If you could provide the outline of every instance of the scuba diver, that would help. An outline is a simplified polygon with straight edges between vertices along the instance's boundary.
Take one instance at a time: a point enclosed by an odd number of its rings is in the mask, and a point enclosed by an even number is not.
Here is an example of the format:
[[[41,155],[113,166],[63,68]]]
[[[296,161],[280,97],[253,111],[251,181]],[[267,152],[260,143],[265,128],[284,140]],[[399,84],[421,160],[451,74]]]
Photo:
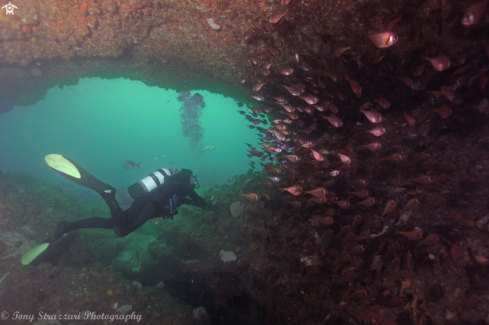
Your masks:
[[[183,169],[175,174],[169,169],[163,168],[158,170],[129,187],[128,191],[134,201],[128,209],[123,211],[115,198],[116,190],[115,188],[97,179],[73,161],[61,155],[51,154],[44,157],[48,166],[70,181],[93,190],[100,194],[107,204],[111,214],[110,218],[94,217],[72,222],[63,221],[59,222],[54,233],[41,244],[27,252],[22,258],[22,264],[27,265],[44,251],[64,234],[71,231],[83,228],[92,228],[113,229],[117,237],[123,237],[133,232],[149,220],[160,217],[173,219],[174,215],[178,214],[179,207],[183,204],[192,205],[205,209],[206,201],[193,190],[199,186],[196,176],[190,169]]]

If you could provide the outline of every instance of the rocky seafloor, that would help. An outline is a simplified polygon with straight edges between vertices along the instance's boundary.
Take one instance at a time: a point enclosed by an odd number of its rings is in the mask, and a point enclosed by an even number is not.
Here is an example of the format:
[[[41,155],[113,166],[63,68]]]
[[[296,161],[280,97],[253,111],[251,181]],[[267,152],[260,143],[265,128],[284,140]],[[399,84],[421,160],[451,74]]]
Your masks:
[[[3,309],[9,312],[11,318],[33,315],[35,324],[46,324],[42,317],[81,315],[81,320],[60,319],[58,324],[124,323],[123,318],[110,321],[110,317],[125,317],[146,324],[188,324],[244,322],[249,323],[260,323],[260,313],[244,311],[249,308],[261,309],[260,305],[238,288],[239,280],[232,274],[237,271],[236,258],[226,259],[228,255],[241,255],[251,241],[243,232],[238,238],[233,237],[248,227],[241,215],[232,218],[229,205],[224,206],[229,199],[229,189],[205,191],[204,198],[212,194],[215,203],[207,212],[201,213],[200,209],[183,208],[173,220],[152,220],[139,230],[126,238],[117,238],[112,231],[96,230],[82,230],[65,235],[29,266],[22,266],[19,261],[22,254],[47,238],[59,221],[66,220],[71,221],[96,216],[110,217],[104,202],[95,204],[80,200],[45,182],[24,173],[0,175],[1,217],[0,247],[2,278],[0,285],[0,303]],[[198,313],[199,306],[205,308],[209,314],[201,317]],[[28,319],[19,321],[15,323],[30,323]],[[107,319],[95,319],[106,315]],[[13,316],[17,310],[20,316]]]

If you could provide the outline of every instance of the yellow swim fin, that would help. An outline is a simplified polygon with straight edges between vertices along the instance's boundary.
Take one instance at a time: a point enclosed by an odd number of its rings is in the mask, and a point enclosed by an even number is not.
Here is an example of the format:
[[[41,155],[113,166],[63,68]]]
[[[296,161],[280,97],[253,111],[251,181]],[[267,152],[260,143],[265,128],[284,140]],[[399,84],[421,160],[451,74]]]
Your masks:
[[[49,247],[50,243],[43,243],[30,250],[22,256],[21,263],[23,265],[27,265],[29,264],[37,257]]]
[[[85,170],[79,165],[75,162],[61,155],[57,154],[50,154],[45,156],[45,160],[48,166],[67,179],[75,183],[88,188],[92,189],[96,191],[103,196],[106,194],[115,195],[116,189],[109,185],[104,183],[93,176]]]
[[[45,160],[48,166],[56,170],[57,171],[72,177],[79,179],[81,178],[81,175],[77,167],[71,162],[67,159],[61,155],[55,154],[50,154],[46,156],[45,155]]]

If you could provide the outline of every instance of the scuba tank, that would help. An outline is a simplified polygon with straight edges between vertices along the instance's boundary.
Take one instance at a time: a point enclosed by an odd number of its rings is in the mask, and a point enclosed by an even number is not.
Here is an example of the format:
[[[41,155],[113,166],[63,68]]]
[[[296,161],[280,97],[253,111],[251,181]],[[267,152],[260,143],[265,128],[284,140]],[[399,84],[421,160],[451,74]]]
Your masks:
[[[166,168],[161,168],[137,182],[132,185],[127,189],[130,196],[134,199],[143,195],[145,195],[164,183],[165,177],[173,175],[172,171]]]

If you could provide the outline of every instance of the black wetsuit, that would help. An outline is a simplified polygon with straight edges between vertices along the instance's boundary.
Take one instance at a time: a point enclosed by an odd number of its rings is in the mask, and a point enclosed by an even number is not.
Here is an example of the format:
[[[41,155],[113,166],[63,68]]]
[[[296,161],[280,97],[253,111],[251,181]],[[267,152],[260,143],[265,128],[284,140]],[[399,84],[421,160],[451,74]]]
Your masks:
[[[194,186],[190,183],[189,178],[180,178],[173,176],[165,176],[165,180],[163,184],[148,194],[138,197],[128,209],[123,212],[115,198],[115,190],[111,193],[99,192],[106,202],[111,212],[111,218],[105,218],[95,217],[73,222],[60,222],[57,227],[56,231],[47,241],[51,243],[55,241],[65,233],[82,228],[92,228],[113,229],[117,236],[122,237],[129,234],[141,226],[147,221],[159,217],[168,218],[172,218],[178,208],[183,204],[193,205],[204,209],[206,205],[206,201],[194,191]],[[178,199],[176,205],[172,207],[170,201],[175,195]]]

